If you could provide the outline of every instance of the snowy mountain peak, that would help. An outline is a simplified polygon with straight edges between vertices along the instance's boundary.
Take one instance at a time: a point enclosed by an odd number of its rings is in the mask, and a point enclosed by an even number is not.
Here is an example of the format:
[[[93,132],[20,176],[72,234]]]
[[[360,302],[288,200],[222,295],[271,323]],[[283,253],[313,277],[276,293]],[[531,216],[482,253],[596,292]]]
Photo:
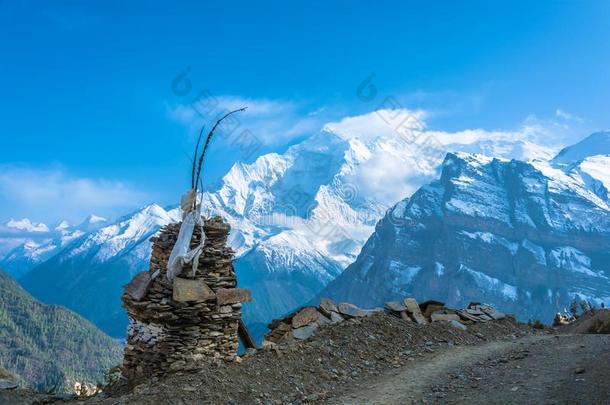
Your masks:
[[[534,162],[528,163],[514,160],[510,161],[471,154],[457,153],[447,155],[440,182],[444,185],[444,211],[477,218],[504,224],[512,228],[531,227],[542,229],[552,228],[559,232],[608,232],[610,228],[610,207],[607,200],[600,197],[599,190],[578,171],[565,172],[546,162]]]
[[[113,224],[102,227],[97,230],[86,235],[82,243],[62,253],[62,257],[69,258],[85,254],[89,255],[93,254],[96,261],[103,262],[114,257],[146,240],[156,232],[164,225],[180,220],[179,210],[175,209],[168,212],[157,204],[150,204],[131,214],[123,217]]]
[[[102,217],[92,214],[91,214],[82,222],[77,226],[77,230],[78,229],[85,232],[90,232],[100,228],[105,225],[108,224],[108,220]]]
[[[477,167],[485,165],[490,163],[495,160],[505,162],[509,160],[505,159],[499,158],[483,154],[478,153],[460,152],[451,152],[447,154],[443,163],[443,168],[454,164],[458,162],[465,162],[469,166],[473,167]]]
[[[29,232],[49,232],[49,229],[47,225],[43,223],[37,223],[33,222],[27,218],[22,218],[24,219],[18,220],[10,219],[5,225],[6,227],[18,230]]]
[[[92,224],[102,222],[107,222],[107,219],[96,215],[95,214],[91,214],[86,218],[85,222]]]
[[[610,131],[599,131],[601,132],[593,133],[576,144],[562,149],[553,160],[553,163],[560,164],[575,164],[589,157],[601,155],[610,155]]]
[[[30,239],[28,239],[23,245],[24,249],[26,250],[30,250],[37,249],[39,246],[40,248],[40,243]]]
[[[608,190],[610,190],[610,155],[598,155],[596,156],[591,156],[586,158],[579,163],[577,170],[587,175],[601,183],[605,187],[606,200],[607,198]],[[602,189],[601,191],[602,195],[604,193]]]
[[[123,218],[138,216],[159,217],[167,218],[169,212],[159,205],[155,203],[151,203],[143,207],[131,214]]]
[[[54,230],[60,232],[66,231],[67,230],[71,228],[71,226],[68,221],[64,220],[62,220],[55,226]]]

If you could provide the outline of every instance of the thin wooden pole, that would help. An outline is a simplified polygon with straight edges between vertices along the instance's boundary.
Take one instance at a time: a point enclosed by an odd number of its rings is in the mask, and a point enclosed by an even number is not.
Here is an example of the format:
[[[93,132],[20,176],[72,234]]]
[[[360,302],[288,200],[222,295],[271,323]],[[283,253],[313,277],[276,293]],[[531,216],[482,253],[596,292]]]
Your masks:
[[[240,318],[238,326],[238,336],[242,341],[242,342],[247,349],[251,348],[256,349],[256,344],[254,340],[248,331],[243,321]]]

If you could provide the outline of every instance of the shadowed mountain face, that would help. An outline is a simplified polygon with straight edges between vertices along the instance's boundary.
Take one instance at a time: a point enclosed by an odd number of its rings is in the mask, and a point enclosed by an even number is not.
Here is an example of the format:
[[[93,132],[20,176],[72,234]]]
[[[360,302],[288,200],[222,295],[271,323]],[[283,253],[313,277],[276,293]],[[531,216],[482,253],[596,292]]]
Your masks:
[[[598,304],[610,302],[610,208],[605,188],[574,167],[563,170],[548,163],[527,164],[523,162],[498,160],[479,155],[463,154],[447,154],[440,179],[421,188],[411,197],[396,204],[377,225],[375,232],[367,242],[357,260],[326,288],[321,295],[370,307],[411,294],[420,299],[437,299],[458,307],[473,301],[482,301],[494,304],[503,311],[515,313],[522,319],[539,319],[549,322],[556,312],[567,308],[573,299],[586,299]]]

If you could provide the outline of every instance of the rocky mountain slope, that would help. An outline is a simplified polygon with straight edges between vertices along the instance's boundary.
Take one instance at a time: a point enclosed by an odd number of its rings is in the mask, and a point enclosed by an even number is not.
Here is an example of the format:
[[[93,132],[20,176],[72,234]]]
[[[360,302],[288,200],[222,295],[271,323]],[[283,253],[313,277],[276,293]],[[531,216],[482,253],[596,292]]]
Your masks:
[[[0,270],[0,369],[5,369],[16,377],[21,386],[47,391],[53,389],[72,391],[76,382],[94,384],[104,382],[104,372],[121,362],[122,354],[121,345],[103,333],[83,318],[59,306],[47,306],[38,302],[25,291],[6,273]]]
[[[522,319],[540,319],[550,323],[555,312],[565,310],[574,299],[585,299],[597,304],[610,303],[610,202],[603,181],[594,178],[595,171],[583,169],[583,163],[593,159],[604,160],[606,156],[578,156],[579,160],[570,164],[557,162],[566,154],[565,149],[555,161],[526,163],[463,153],[448,154],[443,164],[440,179],[420,188],[413,196],[396,204],[377,225],[375,232],[364,246],[357,260],[323,291],[321,295],[370,307],[409,293],[420,299],[438,299],[452,306],[462,306],[471,301],[489,302],[505,312],[515,313]],[[597,171],[607,173],[610,169],[597,166]],[[596,153],[604,150],[600,148],[590,148]],[[581,144],[590,144],[591,139],[586,139]],[[592,139],[601,140],[597,134]]]
[[[252,289],[254,301],[243,309],[248,324],[263,325],[310,300],[356,258],[362,246],[387,208],[436,176],[444,153],[442,149],[432,153],[404,140],[382,117],[395,111],[381,111],[329,123],[318,133],[291,147],[283,154],[272,153],[261,156],[250,164],[236,163],[217,185],[203,195],[205,213],[222,215],[232,226],[230,242],[236,253],[235,265],[241,286]],[[151,209],[146,208],[74,241],[23,278],[26,288],[45,302],[61,303],[85,316],[114,336],[124,336],[126,319],[119,305],[120,287],[137,271],[146,267],[150,248],[148,237],[168,221],[177,219],[177,213],[157,206]],[[521,140],[499,139],[479,140],[470,136],[453,138],[444,134],[446,147],[456,150],[484,151],[506,157],[546,157],[547,150]],[[121,232],[129,224],[145,223],[142,232]],[[421,139],[429,139],[426,131],[420,132]]]

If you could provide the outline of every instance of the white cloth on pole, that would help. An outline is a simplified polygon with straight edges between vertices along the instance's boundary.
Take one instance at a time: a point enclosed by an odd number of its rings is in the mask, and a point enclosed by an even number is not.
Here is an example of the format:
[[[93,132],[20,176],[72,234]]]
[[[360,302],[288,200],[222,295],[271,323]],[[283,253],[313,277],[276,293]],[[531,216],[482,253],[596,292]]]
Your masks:
[[[176,243],[173,248],[168,261],[167,270],[167,276],[169,280],[172,280],[181,273],[184,266],[188,264],[192,264],[192,274],[194,275],[198,266],[200,256],[202,252],[205,241],[205,236],[203,227],[204,223],[201,213],[201,205],[196,206],[196,190],[192,189],[184,195],[181,200],[181,206],[183,215],[183,219]],[[190,246],[195,226],[200,226],[201,230],[201,236],[199,245],[190,250]],[[195,204],[196,208],[192,208]]]

